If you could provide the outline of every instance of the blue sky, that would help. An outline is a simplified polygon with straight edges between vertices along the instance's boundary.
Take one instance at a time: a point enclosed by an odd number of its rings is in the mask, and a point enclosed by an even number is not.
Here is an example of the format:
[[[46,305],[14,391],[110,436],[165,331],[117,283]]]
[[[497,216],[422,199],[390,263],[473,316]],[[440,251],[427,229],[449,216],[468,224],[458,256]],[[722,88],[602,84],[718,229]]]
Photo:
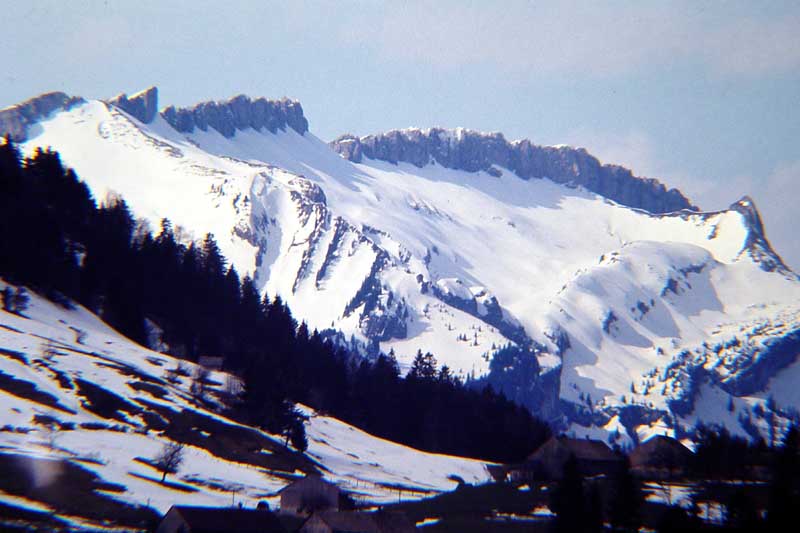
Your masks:
[[[527,137],[538,143],[583,145],[603,161],[624,164],[638,173],[679,187],[704,209],[723,208],[746,193],[752,195],[764,216],[769,240],[793,267],[800,271],[800,240],[795,237],[800,186],[800,2],[523,2],[268,2],[210,1],[70,2],[33,0],[29,2],[0,2],[5,67],[0,74],[0,108],[52,89],[91,98],[103,98],[157,84],[163,104],[181,105],[243,93],[256,96],[299,98],[315,135],[327,140],[345,132],[364,134],[405,126],[461,126],[504,133],[509,139]]]

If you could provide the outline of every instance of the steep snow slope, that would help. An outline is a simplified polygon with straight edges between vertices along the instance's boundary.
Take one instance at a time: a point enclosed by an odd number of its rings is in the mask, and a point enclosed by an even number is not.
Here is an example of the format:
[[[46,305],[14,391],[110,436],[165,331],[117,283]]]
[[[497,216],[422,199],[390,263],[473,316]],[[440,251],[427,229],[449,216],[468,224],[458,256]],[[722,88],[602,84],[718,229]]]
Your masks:
[[[493,166],[489,171],[469,172],[429,164],[422,167],[363,158],[360,164],[345,160],[309,132],[240,128],[223,135],[210,127],[179,133],[158,114],[148,125],[103,102],[91,101],[51,115],[29,131],[25,149],[52,145],[101,198],[109,189],[123,194],[137,214],[156,224],[165,215],[195,238],[210,230],[239,271],[255,273],[260,289],[284,297],[296,314],[317,329],[332,328],[385,350],[394,349],[405,366],[418,349],[433,351],[439,360],[463,375],[486,376],[495,348],[510,342],[529,350],[543,369],[542,382],[554,382],[554,388],[540,387],[530,405],[547,406],[546,415],[577,427],[607,428],[608,435],[616,434],[615,416],[631,440],[662,425],[679,431],[700,416],[698,401],[711,402],[712,394],[701,394],[704,384],[727,398],[766,398],[772,382],[790,407],[798,404],[783,384],[796,361],[800,284],[768,246],[755,206],[746,197],[726,211],[707,213],[685,211],[661,215],[624,207],[585,190],[542,179],[522,180],[510,170]],[[759,425],[747,411],[736,429],[753,432]],[[794,416],[784,409],[781,421]]]
[[[134,505],[151,505],[163,513],[171,504],[229,505],[232,497],[250,507],[263,498],[275,506],[277,493],[292,477],[315,468],[363,501],[396,501],[398,497],[415,498],[457,486],[448,476],[458,476],[471,483],[489,479],[483,462],[421,452],[374,437],[341,422],[306,409],[310,460],[284,448],[282,439],[236,423],[215,413],[227,381],[226,373],[212,372],[209,400],[200,404],[189,394],[190,376],[178,377],[178,383],[167,380],[168,370],[178,368],[179,361],[160,353],[149,351],[127,340],[84,309],[66,310],[34,295],[25,316],[0,312],[0,457],[22,456],[43,459],[66,459],[94,473],[102,480],[122,487],[106,495]],[[167,477],[168,485],[159,484],[160,473],[141,459],[154,459],[164,443],[176,437],[177,428],[184,428],[179,440],[188,443],[185,462],[177,475]],[[50,462],[42,462],[32,474],[43,485],[56,482],[59,475]],[[0,503],[20,504],[15,497],[0,490]],[[195,365],[180,362],[191,375]],[[37,506],[24,501],[22,507]]]

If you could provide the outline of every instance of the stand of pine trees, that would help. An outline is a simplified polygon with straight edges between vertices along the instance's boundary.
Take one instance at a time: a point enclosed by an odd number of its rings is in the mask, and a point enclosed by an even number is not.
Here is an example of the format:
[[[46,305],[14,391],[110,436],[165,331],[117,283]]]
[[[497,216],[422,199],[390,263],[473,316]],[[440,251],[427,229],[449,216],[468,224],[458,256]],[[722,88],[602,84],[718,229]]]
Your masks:
[[[298,401],[342,419],[377,435],[427,450],[508,462],[519,461],[548,437],[550,429],[526,410],[488,388],[478,392],[463,385],[446,367],[438,368],[431,354],[420,355],[408,377],[402,379],[395,358],[383,354],[374,361],[362,360],[297,323],[280,297],[261,297],[253,280],[228,265],[212,235],[186,246],[168,220],[163,220],[157,234],[134,218],[123,198],[109,198],[98,207],[87,186],[69,169],[64,167],[56,151],[39,150],[24,160],[10,139],[0,144],[0,276],[10,283],[27,287],[66,307],[78,301],[132,340],[147,345],[156,324],[172,355],[195,361],[201,355],[225,356],[226,368],[243,376],[246,397],[233,416],[288,436],[301,449],[305,440],[301,417],[292,404]]]

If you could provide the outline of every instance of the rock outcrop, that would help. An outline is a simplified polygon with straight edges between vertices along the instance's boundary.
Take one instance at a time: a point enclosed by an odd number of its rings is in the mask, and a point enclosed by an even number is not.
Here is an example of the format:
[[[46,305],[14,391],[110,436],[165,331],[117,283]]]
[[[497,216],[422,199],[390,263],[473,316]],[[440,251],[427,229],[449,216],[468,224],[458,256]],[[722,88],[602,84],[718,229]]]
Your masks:
[[[108,103],[117,107],[123,110],[143,123],[151,123],[158,113],[158,89],[155,87],[151,87],[128,97],[124,92],[108,101]]]
[[[753,200],[748,196],[744,196],[737,202],[731,205],[729,209],[740,212],[744,216],[749,231],[743,250],[747,252],[765,271],[775,271],[785,275],[798,278],[786,265],[778,254],[773,249],[767,239],[761,218]]]
[[[177,130],[184,133],[192,133],[196,128],[206,132],[210,126],[227,138],[233,137],[236,131],[251,128],[258,130],[267,130],[274,133],[279,129],[284,130],[288,126],[302,135],[308,130],[308,122],[304,116],[301,104],[297,101],[285,98],[278,100],[270,100],[263,98],[252,99],[244,95],[238,95],[226,101],[216,102],[204,102],[188,108],[167,107],[161,112],[164,119]]]
[[[449,130],[433,128],[424,130],[417,129],[393,130],[382,134],[359,137],[345,135],[331,142],[331,147],[351,162],[360,162],[365,158],[387,161],[392,163],[407,162],[420,167],[434,162],[448,168],[475,172],[483,170],[493,175],[500,175],[500,167],[510,169],[523,179],[548,178],[559,183],[578,185],[626,206],[643,209],[652,213],[666,213],[684,209],[697,210],[677,189],[668,189],[657,180],[637,177],[628,169],[615,165],[604,165],[583,148],[540,146],[526,140],[508,142],[501,133],[488,134],[464,129]]]
[[[28,137],[28,127],[59,109],[69,109],[75,105],[86,102],[82,98],[70,96],[62,92],[52,92],[43,94],[16,105],[0,110],[0,136],[9,136],[14,142],[25,142]]]

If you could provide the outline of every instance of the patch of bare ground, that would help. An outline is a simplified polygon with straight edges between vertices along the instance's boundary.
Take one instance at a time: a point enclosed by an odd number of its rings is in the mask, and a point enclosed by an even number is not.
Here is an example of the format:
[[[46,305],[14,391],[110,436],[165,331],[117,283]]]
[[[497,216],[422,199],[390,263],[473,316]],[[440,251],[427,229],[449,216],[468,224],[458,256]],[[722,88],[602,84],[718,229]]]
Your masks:
[[[162,482],[159,477],[153,477],[134,472],[128,472],[128,475],[158,485],[164,486],[176,490],[188,493],[198,492],[198,489],[189,485],[168,480],[168,479]]]
[[[0,453],[0,490],[9,494],[20,496],[43,503],[51,508],[57,515],[74,516],[89,520],[97,523],[143,529],[150,527],[158,520],[159,514],[152,508],[131,505],[97,491],[123,492],[127,489],[123,485],[109,483],[99,477],[94,473],[68,460],[38,458],[15,454]]]
[[[162,399],[168,395],[168,391],[164,388],[158,385],[151,383],[140,381],[130,381],[126,384],[134,390],[139,391],[143,391],[158,399]]]
[[[46,392],[39,390],[34,383],[20,379],[0,371],[0,388],[11,395],[25,399],[70,414],[76,414],[74,411],[62,405],[55,396]]]
[[[0,531],[9,532],[52,531],[59,531],[67,529],[68,523],[55,517],[50,512],[33,510],[27,508],[0,502]]]
[[[0,355],[17,361],[24,365],[28,365],[28,360],[24,353],[9,349],[5,348],[0,348]]]
[[[117,420],[124,423],[129,423],[129,421],[122,413],[127,413],[132,416],[138,415],[142,412],[142,408],[130,402],[124,398],[92,382],[79,378],[74,381],[78,387],[78,394],[83,398],[82,403],[84,408],[93,413],[103,418]]]
[[[138,402],[169,422],[163,433],[172,440],[205,449],[211,454],[224,460],[248,464],[269,470],[290,473],[300,470],[306,472],[318,471],[318,466],[302,454],[289,449],[251,428],[228,423],[216,418],[186,409],[178,411],[157,403],[139,399]],[[262,453],[262,450],[269,450],[269,454]]]

